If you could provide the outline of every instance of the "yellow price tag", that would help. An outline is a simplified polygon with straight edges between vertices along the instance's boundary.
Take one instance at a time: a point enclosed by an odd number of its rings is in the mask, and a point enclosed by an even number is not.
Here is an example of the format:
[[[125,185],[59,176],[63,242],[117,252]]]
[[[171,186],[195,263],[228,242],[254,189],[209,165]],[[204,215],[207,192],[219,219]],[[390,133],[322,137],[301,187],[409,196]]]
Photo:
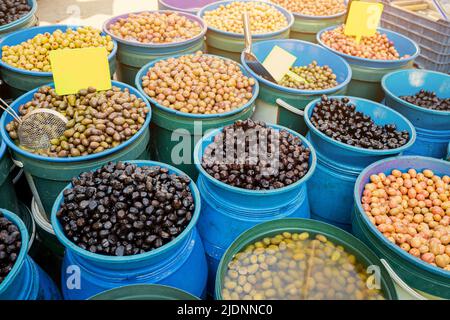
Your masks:
[[[49,55],[56,91],[58,95],[76,94],[80,89],[85,89],[91,86],[100,91],[112,88],[108,57],[108,53],[105,47],[96,47],[94,48],[64,49],[51,51]]]
[[[351,1],[350,7],[344,29],[344,33],[347,35],[356,37],[356,41],[359,42],[363,36],[373,36],[376,32],[379,25],[384,6],[380,3],[367,2],[361,1]]]
[[[264,60],[263,65],[266,69],[272,76],[277,82],[281,81],[282,79],[288,72],[297,59],[297,57],[282,48],[278,46],[274,46],[270,53]]]

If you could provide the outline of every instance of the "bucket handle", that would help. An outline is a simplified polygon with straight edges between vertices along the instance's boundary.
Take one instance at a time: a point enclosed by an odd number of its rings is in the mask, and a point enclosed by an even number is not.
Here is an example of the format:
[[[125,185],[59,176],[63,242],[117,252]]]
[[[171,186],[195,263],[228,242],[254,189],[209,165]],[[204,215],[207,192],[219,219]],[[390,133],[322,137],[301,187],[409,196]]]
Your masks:
[[[421,295],[405,283],[397,274],[385,259],[380,259],[381,262],[388,272],[391,277],[397,285],[398,285],[409,294],[418,300],[428,300],[427,298]]]
[[[280,98],[278,98],[277,97],[276,102],[280,107],[282,107],[287,110],[293,113],[302,117],[304,116],[304,111],[296,108],[290,104]]]
[[[35,200],[39,209],[41,212],[45,212],[45,210],[43,206],[33,179],[31,175],[24,170],[23,169],[24,166],[22,162],[17,160],[12,157],[11,157],[14,164],[15,165],[23,170],[24,174],[29,186]]]

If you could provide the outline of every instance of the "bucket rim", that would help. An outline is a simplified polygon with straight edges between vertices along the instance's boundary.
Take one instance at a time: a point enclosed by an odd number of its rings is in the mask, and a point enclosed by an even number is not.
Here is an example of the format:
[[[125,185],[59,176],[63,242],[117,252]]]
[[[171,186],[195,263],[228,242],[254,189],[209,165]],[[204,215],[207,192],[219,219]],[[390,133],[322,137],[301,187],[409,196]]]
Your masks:
[[[241,63],[249,74],[250,74],[260,82],[272,88],[285,92],[293,94],[302,95],[319,95],[331,93],[338,91],[346,87],[350,82],[352,78],[352,70],[349,64],[345,59],[321,46],[313,43],[301,40],[291,39],[275,39],[273,40],[266,40],[255,43],[252,47],[256,47],[259,45],[271,42],[275,45],[278,43],[300,43],[306,46],[315,47],[332,56],[337,59],[340,63],[346,67],[347,74],[345,80],[334,87],[328,89],[318,90],[308,90],[296,89],[283,86],[272,82],[267,80],[253,72],[253,70],[245,63],[244,56],[244,51],[241,55]]]
[[[24,22],[30,18],[32,16],[36,14],[37,8],[38,7],[37,0],[28,0],[28,3],[31,7],[31,9],[28,13],[16,20],[11,22],[11,23],[1,26],[0,27],[0,32],[5,31],[7,31],[7,29],[18,25]]]
[[[226,5],[235,2],[257,2],[267,4],[275,8],[284,15],[287,21],[287,26],[286,26],[279,30],[267,33],[259,34],[253,34],[252,37],[254,39],[264,39],[264,38],[276,36],[290,30],[293,24],[295,19],[293,14],[286,9],[276,4],[262,0],[223,0],[211,3],[203,7],[199,10],[197,14],[200,18],[204,20],[203,17],[206,12],[214,10],[221,5]],[[231,37],[239,38],[244,40],[244,34],[224,31],[208,25],[206,21],[205,22],[208,30]]]
[[[411,263],[419,266],[427,271],[440,276],[450,279],[450,272],[427,263],[415,257],[401,249],[400,247],[390,242],[368,219],[367,215],[365,214],[361,204],[361,198],[358,190],[360,185],[361,187],[363,182],[362,180],[364,175],[369,171],[383,164],[394,163],[398,160],[403,159],[420,160],[427,161],[431,163],[441,164],[446,166],[450,169],[450,162],[439,159],[427,157],[410,155],[412,156],[398,156],[380,160],[371,164],[361,172],[356,181],[353,194],[355,205],[357,208],[355,214],[362,218],[362,222],[375,237],[382,242],[382,244],[392,251],[398,256],[409,263]]]
[[[23,221],[15,214],[8,210],[4,209],[0,209],[0,213],[1,213],[11,222],[17,226],[20,232],[21,236],[21,247],[19,253],[15,262],[12,268],[7,275],[4,280],[0,284],[0,296],[6,288],[10,285],[21,269],[27,257],[28,253],[29,245],[28,247],[29,239],[29,234],[25,225]]]
[[[379,261],[378,265],[387,277],[381,278],[385,285],[385,290],[391,300],[397,300],[398,298],[394,282],[378,256],[372,250],[372,249],[350,233],[342,229],[322,221],[304,218],[285,218],[277,220],[264,222],[257,225],[244,232],[236,238],[224,253],[220,261],[215,279],[215,297],[219,300],[223,300],[221,290],[223,287],[221,274],[222,274],[230,257],[233,258],[236,253],[241,252],[243,248],[266,236],[275,232],[314,232],[325,235],[329,239],[329,231],[323,231],[324,228],[330,229],[337,234],[332,237],[339,239],[339,242],[349,244],[351,249],[345,248],[347,252],[352,251],[358,253],[358,262],[361,262],[361,257],[368,261]],[[364,254],[363,251],[367,252],[369,255]],[[351,238],[351,243],[347,240]]]
[[[166,7],[170,10],[181,12],[186,12],[194,14],[196,14],[200,7],[188,8],[182,8],[176,7],[167,3],[166,1],[162,0],[158,0],[158,4],[161,4]]]
[[[207,29],[206,22],[195,14],[173,10],[142,10],[140,11],[132,12],[114,16],[110,18],[104,22],[102,28],[102,32],[108,35],[117,42],[123,44],[136,47],[147,48],[152,49],[169,48],[189,44],[197,41],[203,39],[206,33]],[[201,32],[197,35],[189,39],[174,42],[166,43],[142,43],[137,41],[129,40],[124,39],[118,36],[113,34],[109,29],[110,25],[115,21],[119,19],[125,18],[132,14],[136,14],[145,13],[145,12],[154,13],[175,13],[187,17],[189,20],[194,21],[199,23],[201,27]]]
[[[199,298],[181,289],[170,286],[158,284],[132,284],[123,286],[110,289],[96,294],[87,299],[90,300],[129,300],[130,297],[139,297],[140,299],[151,298],[153,295],[148,293],[149,290],[162,291],[167,291],[166,294],[168,295],[170,294],[182,296],[186,299],[196,300],[200,300]],[[122,291],[126,291],[129,290],[133,290],[133,295],[128,294],[128,298],[126,295],[121,296]],[[162,298],[168,298],[166,297],[159,297]]]
[[[72,25],[56,24],[54,25],[42,26],[38,26],[21,30],[16,31],[9,34],[0,40],[0,58],[2,57],[3,51],[4,42],[14,38],[18,35],[32,32],[33,34],[28,38],[30,39],[40,33],[53,32],[59,29],[64,31],[70,28],[74,30],[84,27],[90,27],[87,25]],[[0,67],[4,68],[13,72],[29,76],[42,77],[52,77],[54,73],[50,72],[31,71],[18,68],[10,65],[0,59],[0,63]],[[108,59],[110,65],[114,61],[116,56],[118,47],[116,39],[112,39],[113,43],[113,49],[108,55]],[[99,29],[101,35],[105,36],[109,35]],[[20,44],[19,42],[14,45]],[[52,30],[54,31],[47,31]]]
[[[315,127],[310,120],[310,116],[309,114],[321,99],[320,97],[312,101],[305,107],[304,114],[305,122],[311,132],[318,136],[322,139],[341,148],[358,153],[362,154],[378,156],[383,155],[398,154],[410,148],[416,142],[416,129],[407,118],[398,112],[382,104],[367,99],[351,96],[335,95],[337,96],[328,96],[328,99],[339,99],[346,98],[350,99],[350,103],[357,105],[360,102],[364,102],[383,109],[394,114],[404,121],[404,123],[409,127],[410,139],[406,144],[398,148],[385,150],[369,149],[353,146],[347,144],[330,138]],[[376,125],[376,120],[372,119]]]
[[[149,70],[151,68],[159,62],[170,59],[177,58],[184,56],[194,55],[195,53],[189,54],[181,54],[172,56],[168,58],[167,57],[154,60],[150,62],[141,68],[137,74],[135,80],[135,85],[138,91],[153,105],[160,110],[178,116],[185,118],[191,118],[195,120],[197,119],[201,120],[215,118],[222,118],[231,116],[239,113],[253,105],[258,97],[260,88],[259,83],[257,79],[251,76],[243,66],[239,63],[231,59],[216,55],[201,53],[204,55],[218,58],[222,59],[226,61],[232,62],[237,64],[244,75],[255,80],[255,85],[253,86],[252,97],[247,103],[237,108],[224,113],[212,114],[196,114],[181,112],[164,106],[157,102],[157,101],[146,94],[142,85],[142,78]]]
[[[392,31],[388,29],[380,27],[377,28],[377,31],[382,33],[389,34],[393,34],[406,40],[412,44],[416,51],[407,58],[399,59],[395,60],[391,60],[371,59],[358,57],[343,53],[329,47],[322,42],[321,37],[324,32],[334,29],[342,25],[343,24],[339,24],[325,28],[319,31],[316,35],[316,40],[320,45],[336,54],[351,60],[357,61],[358,64],[366,62],[373,64],[385,65],[386,66],[381,68],[388,68],[393,65],[397,65],[402,66],[413,60],[418,57],[420,53],[420,49],[417,43],[413,40],[397,32]]]
[[[404,106],[413,109],[417,111],[434,115],[439,116],[450,116],[450,111],[442,111],[436,110],[420,107],[404,100],[400,98],[391,91],[387,82],[390,78],[398,74],[422,73],[425,74],[435,74],[444,78],[448,78],[450,84],[450,75],[440,72],[428,70],[413,69],[411,70],[400,70],[389,73],[384,76],[381,81],[381,85],[384,91],[388,96]]]
[[[112,81],[112,85],[123,89],[129,89],[130,93],[135,95],[145,103],[149,111],[147,114],[146,120],[139,131],[130,138],[117,146],[106,150],[102,152],[85,156],[75,157],[47,157],[31,153],[20,148],[10,138],[6,130],[6,119],[8,115],[5,111],[0,120],[0,132],[3,142],[4,140],[10,149],[24,157],[35,160],[53,163],[70,163],[87,161],[104,157],[117,152],[127,147],[133,143],[139,138],[141,137],[145,130],[149,127],[152,116],[151,106],[147,99],[135,88],[127,84],[113,80]],[[34,95],[42,86],[24,94],[15,100],[11,105],[12,108],[16,110],[22,103],[18,101],[26,98],[30,101],[28,98],[33,97]],[[54,83],[50,83],[44,86],[54,87]]]
[[[83,249],[75,244],[67,238],[56,215],[64,199],[63,191],[72,187],[72,183],[69,183],[59,194],[52,208],[51,219],[51,224],[57,238],[66,249],[71,250],[76,254],[90,261],[98,261],[115,264],[135,262],[143,261],[153,257],[156,257],[173,248],[185,241],[195,228],[200,215],[201,205],[200,193],[194,181],[190,178],[189,187],[194,199],[195,208],[191,220],[184,230],[177,237],[171,241],[158,248],[141,254],[124,256],[111,256],[94,253],[92,253],[87,250]],[[186,173],[170,165],[155,161],[147,160],[136,160],[132,161],[122,161],[122,163],[135,164],[138,166],[158,166],[169,169],[170,173],[174,173],[180,176],[185,176],[190,177]],[[104,166],[103,165],[90,171],[92,172]]]
[[[223,131],[224,127],[213,130],[202,137],[195,146],[194,151],[194,163],[199,173],[205,177],[210,182],[222,189],[224,189],[230,192],[254,196],[260,196],[275,195],[285,193],[297,188],[302,184],[307,182],[315,172],[317,164],[317,157],[316,152],[312,144],[302,135],[288,128],[274,124],[266,123],[267,127],[273,128],[279,131],[283,129],[301,140],[302,144],[310,149],[310,165],[306,174],[306,175],[296,182],[287,186],[281,188],[270,190],[249,190],[242,188],[231,186],[214,178],[203,168],[201,158],[203,156],[202,147],[205,142]]]

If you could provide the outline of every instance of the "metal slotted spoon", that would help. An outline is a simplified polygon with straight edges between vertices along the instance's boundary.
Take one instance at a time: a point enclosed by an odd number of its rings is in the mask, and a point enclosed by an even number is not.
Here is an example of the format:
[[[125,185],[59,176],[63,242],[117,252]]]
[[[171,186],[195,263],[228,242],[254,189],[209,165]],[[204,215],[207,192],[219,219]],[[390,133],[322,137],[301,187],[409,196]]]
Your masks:
[[[59,138],[62,136],[66,129],[66,125],[68,121],[62,114],[54,110],[41,108],[31,111],[22,118],[4,100],[0,98],[0,108],[1,108],[10,115],[19,123],[18,132],[17,130],[20,145],[28,149],[34,150],[47,149],[51,146],[51,140]]]

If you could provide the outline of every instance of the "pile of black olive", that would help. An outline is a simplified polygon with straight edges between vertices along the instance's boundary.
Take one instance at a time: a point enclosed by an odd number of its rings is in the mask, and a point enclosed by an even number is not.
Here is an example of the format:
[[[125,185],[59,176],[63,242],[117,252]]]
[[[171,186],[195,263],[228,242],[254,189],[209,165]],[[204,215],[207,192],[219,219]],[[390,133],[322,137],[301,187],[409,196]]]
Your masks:
[[[292,184],[304,177],[309,169],[310,150],[304,146],[299,138],[284,130],[276,130],[259,121],[246,120],[236,122],[232,125],[225,127],[222,132],[215,137],[213,142],[205,150],[202,160],[202,167],[215,179],[235,187],[251,190],[269,190],[281,188]]]
[[[367,149],[385,150],[398,148],[406,144],[410,139],[408,131],[398,131],[395,124],[390,124],[382,126],[375,124],[371,117],[356,110],[355,105],[351,104],[348,98],[336,99],[322,96],[321,101],[317,103],[314,109],[310,120],[315,127],[320,131],[335,140],[349,145]]]
[[[28,0],[0,0],[0,26],[6,25],[15,21],[19,19],[23,16],[30,12],[32,8],[28,4]]]
[[[17,226],[10,221],[0,211],[0,284],[2,283],[13,267],[16,261],[20,251],[22,243],[21,239],[21,235],[19,230]]]
[[[64,200],[57,215],[66,236],[78,246],[93,253],[115,256],[136,255],[156,249],[171,241],[181,234],[193,217],[195,208],[194,199],[189,186],[191,181],[189,177],[170,174],[168,169],[157,166],[145,166],[139,167],[134,164],[118,162],[117,164],[109,163],[93,172],[82,173],[79,177],[72,180],[72,187],[64,191]]]
[[[442,111],[450,111],[450,98],[439,98],[434,91],[427,91],[422,89],[414,95],[408,96],[401,96],[400,98],[404,100],[417,106],[433,110]]]

